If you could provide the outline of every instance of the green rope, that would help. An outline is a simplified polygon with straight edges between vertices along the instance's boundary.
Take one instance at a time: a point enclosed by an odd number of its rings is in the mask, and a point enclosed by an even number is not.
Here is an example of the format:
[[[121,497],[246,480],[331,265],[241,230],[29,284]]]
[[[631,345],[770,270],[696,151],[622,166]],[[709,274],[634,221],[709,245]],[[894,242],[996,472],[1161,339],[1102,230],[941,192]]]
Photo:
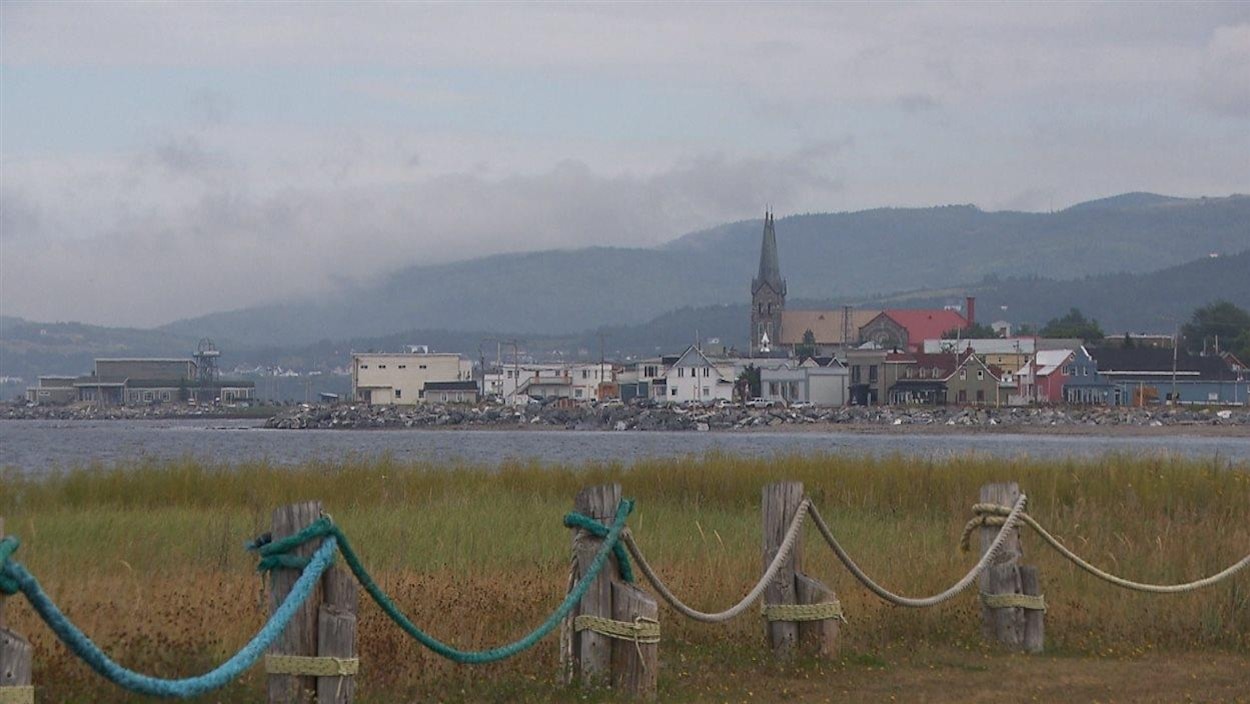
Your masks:
[[[606,538],[610,532],[609,527],[590,517],[577,512],[570,512],[564,516],[564,525],[569,528],[576,528],[581,529],[599,538]],[[613,553],[616,558],[621,579],[628,583],[634,583],[634,577],[626,548],[622,543],[618,542],[613,547]]]
[[[623,499],[618,506],[613,524],[610,528],[577,513],[565,517],[565,526],[582,528],[604,539],[603,543],[585,573],[553,613],[534,630],[517,640],[502,646],[480,651],[463,651],[440,641],[423,631],[401,612],[392,599],[379,587],[365,568],[345,535],[324,516],[293,535],[261,545],[255,543],[251,546],[262,558],[257,568],[262,571],[297,566],[305,559],[288,553],[307,541],[331,535],[337,539],[338,548],[349,568],[373,600],[402,630],[438,655],[461,664],[483,664],[505,659],[530,648],[557,627],[572,611],[581,600],[607,563],[610,554],[617,554],[623,579],[633,579],[626,560],[621,559],[624,550],[620,543],[621,534],[634,503],[631,499]]]
[[[16,579],[8,575],[5,569],[10,557],[20,546],[20,542],[16,536],[8,536],[0,540],[0,593],[7,595],[15,595],[19,590],[19,585]]]

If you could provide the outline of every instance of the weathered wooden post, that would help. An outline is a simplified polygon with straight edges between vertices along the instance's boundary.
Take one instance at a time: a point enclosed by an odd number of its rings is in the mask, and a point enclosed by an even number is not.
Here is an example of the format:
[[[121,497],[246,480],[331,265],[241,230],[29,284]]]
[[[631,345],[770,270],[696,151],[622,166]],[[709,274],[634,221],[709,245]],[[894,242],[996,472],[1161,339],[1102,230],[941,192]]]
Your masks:
[[[994,562],[980,577],[981,605],[984,637],[1004,645],[1007,649],[1041,653],[1044,642],[1044,607],[1037,568],[1019,565],[1023,553],[1017,527],[1006,538]],[[1012,507],[1020,496],[1018,483],[992,483],[980,487],[979,503]],[[985,554],[999,533],[1002,523],[1001,517],[997,520],[987,521],[980,529],[981,555]]]
[[[266,662],[268,674],[268,700],[270,704],[292,704],[316,701],[320,703],[350,704],[354,695],[354,676],[359,665],[355,654],[357,593],[351,579],[336,568],[330,568],[272,647]],[[322,516],[322,505],[318,500],[280,507],[274,511],[272,519],[272,537],[275,541],[299,532]],[[286,597],[301,574],[299,570],[277,569],[271,571],[270,614],[274,612]],[[293,550],[294,556],[311,557],[322,541],[314,539]]]
[[[571,627],[567,628],[562,651],[567,676],[586,685],[609,685],[640,698],[653,698],[656,691],[658,662],[658,604],[644,591],[621,580],[617,560],[612,555],[571,615]],[[621,498],[621,489],[619,483],[585,488],[575,497],[574,510],[605,525],[613,523]],[[576,527],[573,531],[573,561],[570,588],[585,574],[602,545],[602,539]]]
[[[328,663],[335,665],[335,674],[318,676],[316,690],[318,704],[351,704],[354,698],[355,674],[358,668],[357,645],[357,618],[359,599],[356,581],[351,574],[336,567],[331,567],[323,578],[324,602],[320,608],[318,616],[318,657],[329,658]]]
[[[840,616],[840,605],[833,590],[817,580],[802,573],[802,541],[800,537],[763,595],[766,636],[775,653],[782,657],[790,655],[800,644],[825,657],[832,657],[836,652]],[[764,486],[762,494],[763,547],[763,565],[766,570],[780,550],[788,529],[795,518],[804,497],[804,485],[800,482],[778,482]]]
[[[34,704],[34,689],[32,685],[33,649],[29,642],[16,633],[8,629],[4,610],[6,597],[0,594],[0,701],[15,704]],[[0,518],[0,539],[5,536],[3,518]]]

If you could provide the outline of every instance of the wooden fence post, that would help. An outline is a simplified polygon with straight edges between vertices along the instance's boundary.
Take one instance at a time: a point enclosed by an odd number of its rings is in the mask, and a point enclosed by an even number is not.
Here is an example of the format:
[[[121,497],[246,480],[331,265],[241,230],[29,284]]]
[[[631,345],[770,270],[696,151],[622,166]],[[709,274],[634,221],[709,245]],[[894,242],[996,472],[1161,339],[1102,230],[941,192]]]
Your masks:
[[[802,573],[802,540],[800,536],[775,578],[766,588],[763,596],[765,608],[777,605],[810,605],[832,603],[837,601],[833,590],[817,580]],[[804,485],[800,482],[778,482],[764,486],[762,493],[763,547],[763,565],[765,570],[780,550],[786,533],[797,512],[804,497]],[[775,653],[782,657],[790,655],[800,643],[821,656],[830,657],[836,653],[838,619],[832,617],[816,620],[791,620],[765,619],[766,636]]]
[[[1008,649],[1032,652],[1042,652],[1044,637],[1044,610],[1011,606],[992,607],[985,602],[985,596],[1018,594],[1041,597],[1038,568],[1019,565],[1023,553],[1017,527],[1007,537],[995,561],[980,577],[981,606],[984,638],[998,642]],[[978,502],[1012,507],[1020,495],[1018,483],[1012,482],[982,485]],[[982,556],[987,551],[999,532],[1001,526],[982,526],[979,530]]]
[[[330,568],[323,578],[324,602],[320,607],[318,618],[318,635],[317,652],[319,656],[353,660],[357,658],[357,618],[359,599],[356,581],[350,573],[336,566]],[[354,698],[355,676],[350,675],[318,676],[316,688],[318,704],[351,704]]]
[[[283,632],[270,649],[272,655],[316,656],[318,644],[318,618],[323,600],[323,589],[319,584],[305,603],[301,606]],[[317,677],[283,674],[268,674],[268,704],[294,704],[314,701],[317,689]],[[318,519],[323,511],[320,501],[310,501],[280,507],[273,512],[271,529],[273,540],[277,541],[298,532]],[[289,593],[300,574],[299,570],[275,569],[270,572],[270,614],[274,613]],[[304,543],[293,552],[296,556],[310,557],[320,545],[320,539]]]
[[[8,629],[4,611],[6,597],[0,595],[0,689],[20,688],[30,695],[20,694],[28,701],[34,702],[32,685],[33,651],[32,645],[18,634]],[[3,518],[0,518],[0,538],[4,537],[4,529]]]
[[[578,616],[589,616],[632,624],[642,621],[658,621],[658,604],[646,592],[620,580],[618,560],[612,555],[583,598],[571,613],[562,654],[565,675],[586,685],[610,685],[637,697],[650,698],[655,696],[658,667],[658,644],[639,642],[586,629],[578,631],[572,626]],[[574,510],[606,525],[613,523],[621,498],[620,484],[586,487],[575,497]],[[604,541],[580,529],[573,529],[573,564],[570,587],[582,578]]]

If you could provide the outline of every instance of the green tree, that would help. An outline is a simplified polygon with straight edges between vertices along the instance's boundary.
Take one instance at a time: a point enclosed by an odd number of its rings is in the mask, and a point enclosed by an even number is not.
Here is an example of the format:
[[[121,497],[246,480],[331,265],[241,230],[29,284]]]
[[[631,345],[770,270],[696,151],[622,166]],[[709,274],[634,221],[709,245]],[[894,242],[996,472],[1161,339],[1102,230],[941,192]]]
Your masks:
[[[815,356],[817,349],[817,345],[815,335],[811,329],[807,329],[803,335],[801,344],[795,346],[795,355],[800,358]]]
[[[1069,312],[1060,318],[1051,319],[1040,331],[1040,336],[1044,338],[1073,338],[1085,341],[1095,341],[1100,340],[1104,337],[1104,333],[1096,320],[1088,319],[1076,308],[1071,308]]]
[[[1213,350],[1218,342],[1220,349],[1234,352],[1240,359],[1242,351],[1249,351],[1250,344],[1250,313],[1227,301],[1221,300],[1195,310],[1190,321],[1183,326],[1181,332],[1187,348],[1193,352],[1199,352],[1204,349]]]
[[[761,369],[753,364],[748,364],[740,374],[737,380],[737,385],[742,400],[761,396]]]
[[[999,337],[998,333],[990,326],[982,323],[977,323],[965,328],[953,328],[941,334],[943,339],[987,339]]]

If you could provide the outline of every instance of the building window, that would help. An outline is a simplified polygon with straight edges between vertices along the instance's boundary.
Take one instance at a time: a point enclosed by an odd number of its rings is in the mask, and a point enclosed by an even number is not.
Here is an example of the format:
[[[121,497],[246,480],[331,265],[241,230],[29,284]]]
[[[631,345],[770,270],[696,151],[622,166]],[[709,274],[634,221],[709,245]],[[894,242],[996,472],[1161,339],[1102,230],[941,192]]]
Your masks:
[[[978,370],[977,373],[977,379],[980,380],[984,380],[984,370]]]
[[[983,403],[985,400],[985,394],[984,390],[979,389],[976,393],[976,398],[978,403]]]
[[[878,365],[873,365],[869,367],[869,383],[875,383],[878,378]]]
[[[582,370],[581,373],[581,377],[582,379],[586,379],[588,378],[588,374],[587,370]]]
[[[397,399],[402,398],[402,389],[395,389],[395,398]]]
[[[964,369],[960,369],[959,374],[959,379],[962,380],[966,380],[967,378],[967,372],[966,368]]]
[[[671,391],[671,396],[676,396],[678,392],[678,390],[675,386]]]
[[[402,369],[406,369],[406,364],[401,364],[397,366],[399,367],[398,368],[402,370]]]
[[[705,398],[706,397],[710,396],[710,392],[709,387],[704,386],[702,389],[702,394]]]
[[[710,367],[705,367],[703,371],[703,375],[706,379],[706,377],[710,377]]]
[[[578,387],[575,391],[575,397],[578,398],[582,398],[583,396],[583,389],[579,388]]]
[[[684,378],[684,368],[679,367],[677,371],[678,371],[678,378]]]

